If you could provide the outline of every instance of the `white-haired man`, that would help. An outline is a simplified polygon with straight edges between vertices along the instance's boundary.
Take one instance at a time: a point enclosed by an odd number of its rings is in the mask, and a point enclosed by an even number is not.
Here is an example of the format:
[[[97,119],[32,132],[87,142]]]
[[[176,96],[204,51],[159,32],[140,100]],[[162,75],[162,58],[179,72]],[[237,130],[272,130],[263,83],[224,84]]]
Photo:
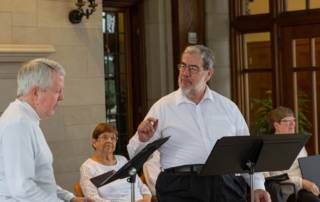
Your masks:
[[[71,202],[92,201],[94,200],[77,197],[56,185],[52,164],[53,160],[52,154],[39,125],[40,120],[53,115],[57,106],[59,101],[63,100],[64,81],[65,71],[61,65],[54,61],[42,58],[32,60],[21,67],[18,72],[17,81],[17,99],[9,105],[0,118],[0,202],[16,202],[20,201],[27,202],[48,202],[69,201]]]

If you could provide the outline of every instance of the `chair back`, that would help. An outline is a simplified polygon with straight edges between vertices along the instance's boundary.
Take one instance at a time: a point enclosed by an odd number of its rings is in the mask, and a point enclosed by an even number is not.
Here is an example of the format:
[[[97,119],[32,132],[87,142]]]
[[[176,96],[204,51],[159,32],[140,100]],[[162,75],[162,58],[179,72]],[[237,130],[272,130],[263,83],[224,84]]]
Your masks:
[[[79,181],[75,183],[74,186],[74,192],[75,196],[80,197],[84,197],[84,195],[81,188],[80,183]]]
[[[303,178],[313,182],[314,183],[319,187],[320,185],[320,177],[319,173],[320,165],[320,155],[312,155],[314,156],[309,156],[300,158],[298,159],[299,165],[301,172]]]

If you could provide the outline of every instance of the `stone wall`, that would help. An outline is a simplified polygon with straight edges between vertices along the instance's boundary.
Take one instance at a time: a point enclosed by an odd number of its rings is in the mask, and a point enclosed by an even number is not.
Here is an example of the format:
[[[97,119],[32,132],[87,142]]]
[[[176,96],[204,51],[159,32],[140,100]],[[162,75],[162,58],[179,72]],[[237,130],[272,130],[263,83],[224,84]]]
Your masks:
[[[29,59],[40,56],[56,60],[65,67],[67,74],[65,82],[65,99],[58,108],[54,116],[41,122],[41,126],[54,156],[54,166],[56,179],[58,184],[72,191],[73,183],[79,180],[79,168],[81,164],[91,153],[90,139],[91,133],[96,123],[105,120],[104,76],[103,63],[103,43],[101,14],[102,10],[101,0],[97,1],[99,5],[96,11],[88,20],[84,18],[80,24],[74,25],[69,22],[68,17],[69,10],[76,8],[73,0],[27,0],[23,1],[15,0],[1,0],[0,13],[0,95],[0,112],[2,112],[9,103],[15,99],[16,89],[15,74],[21,63]],[[29,55],[28,57],[13,59],[10,57],[10,53],[14,53],[16,49],[23,55]],[[29,54],[33,48],[38,47],[51,47],[53,51],[46,51],[40,48],[37,49],[38,53]],[[24,49],[16,47],[23,44]],[[9,56],[13,61],[7,61]],[[5,47],[10,50],[2,48]]]
[[[43,120],[41,125],[54,155],[54,166],[57,182],[71,191],[73,183],[79,179],[79,166],[91,154],[90,139],[91,133],[96,123],[105,120],[104,80],[103,63],[103,40],[101,28],[101,0],[98,0],[99,6],[96,11],[88,20],[84,18],[81,24],[73,25],[68,20],[68,14],[71,9],[75,8],[73,0],[26,0],[22,2],[18,0],[1,0],[0,17],[0,113],[15,97],[16,90],[15,75],[17,70],[23,61],[38,56],[47,57],[58,61],[64,66],[67,72],[65,84],[65,99],[57,110],[55,115],[47,120]],[[162,96],[174,90],[173,62],[172,55],[171,4],[170,0],[145,0],[146,63],[147,67],[148,102],[149,106]],[[216,73],[209,85],[214,89],[230,98],[229,26],[228,15],[228,1],[206,0],[206,44],[214,50],[217,62]],[[36,47],[38,52],[27,57],[19,57],[15,61],[1,60],[1,54],[5,53],[1,48],[9,46],[13,49],[22,43],[26,49],[18,49],[22,55]],[[51,51],[46,51],[43,47],[52,47]]]
[[[147,91],[148,99],[148,105],[150,106],[161,97],[174,90],[173,61],[172,37],[171,8],[171,0],[145,0],[145,25],[146,47],[146,61],[147,77],[148,93]]]
[[[161,97],[166,94],[174,90],[174,83],[176,79],[173,74],[174,64],[173,65],[172,40],[171,4],[171,0],[165,0],[161,1],[157,0],[145,0],[145,16],[146,38],[147,67],[148,101],[149,106],[151,105]],[[227,97],[231,97],[231,86],[229,36],[229,14],[228,1],[210,0],[206,0],[205,10],[206,32],[205,42],[214,52],[216,60],[216,65],[215,74],[209,84],[211,88]]]
[[[206,42],[207,46],[211,48],[214,52],[216,61],[215,73],[212,78],[209,84],[211,88],[222,94],[227,97],[231,98],[231,91],[230,56],[229,28],[229,14],[228,1],[210,0],[206,0]]]

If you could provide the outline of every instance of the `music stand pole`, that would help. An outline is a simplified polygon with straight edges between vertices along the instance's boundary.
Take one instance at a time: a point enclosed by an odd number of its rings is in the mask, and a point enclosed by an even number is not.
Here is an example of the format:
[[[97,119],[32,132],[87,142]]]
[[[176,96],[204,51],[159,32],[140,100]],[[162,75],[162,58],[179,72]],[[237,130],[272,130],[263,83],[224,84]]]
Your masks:
[[[254,168],[255,164],[249,160],[246,164],[246,166],[250,169],[249,173],[250,179],[250,201],[253,202],[254,202]]]
[[[131,185],[131,202],[135,202],[135,183],[137,170],[133,167],[129,170],[129,178],[127,180]]]

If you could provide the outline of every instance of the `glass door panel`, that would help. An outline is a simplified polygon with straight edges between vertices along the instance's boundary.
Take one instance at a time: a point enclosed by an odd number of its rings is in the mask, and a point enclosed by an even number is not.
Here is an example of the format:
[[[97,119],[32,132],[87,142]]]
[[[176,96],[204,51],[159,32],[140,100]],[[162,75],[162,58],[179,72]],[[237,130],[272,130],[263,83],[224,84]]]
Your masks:
[[[250,108],[250,120],[249,124],[250,128],[251,135],[267,134],[271,134],[271,130],[269,126],[268,118],[269,114],[273,107],[272,100],[272,74],[270,73],[260,72],[262,73],[252,73],[247,75],[248,91],[248,96]]]
[[[307,7],[307,0],[284,0],[286,1],[287,9],[285,10],[290,11],[305,10]]]
[[[292,41],[293,53],[293,58],[297,59],[293,62],[293,67],[309,67],[311,66],[312,58],[310,57],[311,55],[311,40],[307,38],[303,39],[296,39]]]
[[[313,25],[307,26],[296,27],[288,27],[283,29],[284,45],[283,43],[284,53],[283,73],[286,77],[283,87],[286,91],[286,98],[285,102],[289,107],[293,108],[296,114],[297,123],[297,131],[302,132],[307,132],[313,134],[307,145],[307,149],[310,154],[319,153],[319,126],[320,122],[318,117],[320,104],[319,91],[320,84],[319,83],[319,43],[320,27]]]
[[[117,152],[124,154],[126,153],[126,147],[128,140],[128,97],[129,93],[128,84],[128,71],[127,50],[126,48],[128,43],[126,39],[127,33],[125,28],[126,24],[125,17],[125,13],[121,11],[105,11],[103,14],[104,48],[105,80],[106,112],[106,120],[117,128],[118,132]]]
[[[270,32],[262,32],[260,33],[252,33],[244,34],[243,36],[244,58],[243,71],[244,83],[246,116],[249,127],[252,135],[270,133],[270,129],[268,125],[268,114],[272,109],[272,100],[273,96],[272,87],[272,77],[271,58]]]
[[[242,13],[244,15],[252,15],[261,14],[265,14],[270,12],[269,5],[269,0],[254,0],[256,1],[248,0],[242,0],[242,8],[243,6]]]
[[[297,131],[300,132],[305,132],[312,131],[312,127],[313,117],[313,110],[314,112],[312,101],[313,87],[312,89],[313,83],[313,73],[311,72],[296,72],[295,75],[296,81],[293,82],[297,84],[297,93],[296,97],[297,101],[297,123],[298,123],[297,127]]]

